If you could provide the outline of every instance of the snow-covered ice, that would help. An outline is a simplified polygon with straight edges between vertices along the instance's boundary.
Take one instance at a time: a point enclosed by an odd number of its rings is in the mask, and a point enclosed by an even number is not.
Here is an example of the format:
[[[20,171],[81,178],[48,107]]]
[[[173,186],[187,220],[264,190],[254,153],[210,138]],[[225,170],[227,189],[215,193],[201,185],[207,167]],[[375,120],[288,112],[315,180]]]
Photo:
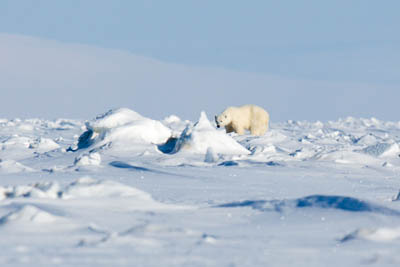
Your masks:
[[[180,152],[180,151],[193,153],[204,154],[211,149],[216,153],[227,154],[250,154],[250,152],[238,143],[231,137],[227,135],[220,131],[217,131],[212,125],[206,116],[205,112],[202,112],[199,120],[193,127],[189,126],[186,127],[176,142],[175,146],[172,152]]]
[[[204,111],[196,122],[184,121],[173,114],[160,121],[145,117],[132,110],[121,108],[112,110],[86,121],[62,119],[52,121],[37,119],[0,119],[0,266],[11,266],[238,266],[396,266],[400,264],[400,176],[400,122],[391,122],[369,119],[348,118],[325,122],[292,121],[271,123],[270,130],[263,136],[228,134],[222,129],[216,129]]]

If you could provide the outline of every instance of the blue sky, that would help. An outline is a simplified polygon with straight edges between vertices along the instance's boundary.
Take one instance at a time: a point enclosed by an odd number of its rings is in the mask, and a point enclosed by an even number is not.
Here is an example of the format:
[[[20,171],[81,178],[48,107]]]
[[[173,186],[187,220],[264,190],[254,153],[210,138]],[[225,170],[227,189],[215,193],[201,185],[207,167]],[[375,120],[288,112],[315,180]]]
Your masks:
[[[263,102],[258,99],[253,101],[267,107],[272,106],[278,120],[292,119],[326,120],[348,115],[357,116],[377,116],[384,119],[397,120],[387,105],[394,103],[392,99],[399,96],[400,74],[400,38],[398,33],[400,1],[311,1],[128,1],[78,0],[59,1],[24,0],[20,1],[4,0],[0,2],[0,33],[22,36],[29,36],[45,41],[58,41],[58,53],[68,53],[72,48],[61,48],[60,44],[81,44],[112,51],[119,50],[168,64],[186,66],[191,74],[197,67],[210,73],[213,68],[230,71],[229,78],[248,80],[249,75],[263,75],[284,81],[286,85],[273,83],[279,88],[269,88],[270,83],[253,84],[253,97],[274,98],[284,106],[284,110],[270,100]],[[182,89],[177,85],[169,90],[174,94],[192,96],[193,105],[184,106],[185,110],[174,107],[171,111],[186,117],[197,116],[202,105],[195,101],[206,101],[192,90],[189,80]],[[296,110],[288,111],[288,99],[278,99],[284,97],[296,97],[307,105],[320,102],[322,106],[331,105],[334,111],[316,113]],[[240,96],[244,87],[233,90],[237,98],[214,100],[204,104],[204,109],[209,108],[213,112],[227,105],[240,103],[243,98],[249,102],[252,98]],[[222,98],[233,89],[219,87],[205,89],[204,93]],[[47,81],[40,81],[36,86],[38,102],[55,99],[45,97],[49,91],[40,87]],[[96,92],[96,82],[85,77],[85,90],[93,92],[83,96],[88,98]],[[121,84],[121,94],[131,97],[148,95],[127,93],[132,80],[126,80],[126,84]],[[6,116],[26,116],[15,108],[10,108]],[[68,95],[66,76],[62,76],[60,90]],[[120,106],[126,102],[110,98],[110,106]],[[162,117],[161,112],[152,112],[143,108],[139,112]],[[155,95],[163,90],[159,84],[151,89]],[[321,91],[315,94],[315,82],[322,82]],[[8,85],[3,85],[3,90],[16,87],[10,79]],[[71,113],[64,109],[60,114],[79,116],[79,112]],[[28,59],[22,58],[13,63],[26,65]],[[176,105],[180,104],[167,97],[166,102]],[[336,97],[335,90],[349,96]],[[163,84],[176,81],[161,78]],[[25,84],[20,90],[32,90]],[[376,107],[375,113],[368,109],[371,105]],[[286,91],[283,95],[277,94],[276,90]],[[28,68],[20,79],[29,74]],[[116,81],[120,80],[119,75],[113,75]],[[132,100],[132,108],[139,104]],[[302,85],[289,87],[288,83]],[[30,114],[36,114],[33,105]],[[43,112],[37,112],[38,116],[42,116]]]

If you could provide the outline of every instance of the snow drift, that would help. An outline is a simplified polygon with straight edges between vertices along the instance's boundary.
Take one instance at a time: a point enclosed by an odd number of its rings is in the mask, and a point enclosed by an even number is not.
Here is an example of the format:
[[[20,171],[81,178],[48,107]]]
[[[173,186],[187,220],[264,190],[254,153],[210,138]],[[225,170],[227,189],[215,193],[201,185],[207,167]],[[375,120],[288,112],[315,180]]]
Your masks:
[[[201,112],[199,120],[194,126],[187,126],[177,140],[171,152],[173,153],[182,152],[204,154],[216,153],[226,155],[233,155],[250,154],[250,152],[231,137],[223,131],[216,130],[208,119],[205,112]]]
[[[51,224],[62,219],[58,217],[31,205],[25,205],[10,213],[0,218],[0,224],[24,223],[45,224]]]
[[[163,143],[170,137],[172,133],[170,129],[162,124],[161,122],[144,117],[137,113],[126,108],[117,109],[111,110],[95,118],[94,120],[86,122],[86,130],[79,138],[77,146],[73,149],[78,149],[90,147],[99,147],[109,145],[115,147],[127,149],[133,148],[139,144],[158,144]]]
[[[151,196],[147,193],[137,189],[114,181],[106,180],[98,180],[88,177],[83,177],[65,186],[61,186],[58,182],[40,182],[35,184],[29,185],[10,186],[0,187],[0,200],[15,198],[37,198],[60,199],[87,198],[104,198],[127,197],[134,197],[143,200],[152,200]]]
[[[380,228],[361,228],[347,235],[341,239],[342,242],[351,241],[351,240],[360,239],[378,242],[388,242],[398,240],[400,239],[400,227],[390,228],[392,227],[382,227]]]
[[[271,124],[271,129],[263,136],[228,134],[222,129],[218,131],[203,112],[195,125],[172,115],[161,121],[151,120],[129,109],[115,109],[87,122],[61,119],[50,121],[37,119],[21,120],[0,119],[0,263],[11,266],[56,264],[60,266],[124,266],[128,265],[153,266],[265,266],[269,264],[280,266],[312,266],[330,265],[357,266],[368,263],[384,266],[400,262],[398,251],[400,207],[399,181],[400,161],[400,123],[366,119],[349,118],[331,122],[290,121]],[[76,147],[68,149],[75,142]],[[289,251],[292,257],[285,257]]]

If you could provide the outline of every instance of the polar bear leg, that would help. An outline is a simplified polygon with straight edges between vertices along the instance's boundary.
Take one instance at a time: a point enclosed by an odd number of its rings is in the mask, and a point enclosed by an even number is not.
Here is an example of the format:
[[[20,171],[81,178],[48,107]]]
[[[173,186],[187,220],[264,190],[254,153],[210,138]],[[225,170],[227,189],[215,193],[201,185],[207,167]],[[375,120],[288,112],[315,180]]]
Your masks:
[[[230,133],[235,131],[231,124],[229,124],[225,126],[226,133]]]
[[[245,130],[244,127],[240,126],[235,126],[237,127],[234,127],[235,132],[240,135],[244,135],[245,134]]]
[[[267,127],[262,127],[264,128],[251,128],[250,132],[251,132],[252,135],[256,136],[260,136],[264,135],[267,129],[265,128]]]
[[[259,136],[261,136],[265,134],[267,130],[267,125],[262,123],[254,123],[251,127],[250,131],[252,135]]]

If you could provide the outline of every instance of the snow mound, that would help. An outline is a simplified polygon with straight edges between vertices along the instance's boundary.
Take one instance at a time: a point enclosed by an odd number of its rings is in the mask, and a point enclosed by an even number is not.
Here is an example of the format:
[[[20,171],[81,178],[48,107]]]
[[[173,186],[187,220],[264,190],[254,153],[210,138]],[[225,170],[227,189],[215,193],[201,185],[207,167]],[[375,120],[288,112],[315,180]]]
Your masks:
[[[215,236],[195,230],[178,226],[169,226],[145,222],[138,226],[119,232],[116,231],[108,232],[106,236],[96,240],[81,239],[78,246],[90,246],[92,247],[100,244],[106,247],[111,247],[120,246],[125,247],[128,245],[136,248],[143,249],[143,247],[150,247],[153,252],[155,248],[159,249],[172,243],[177,239],[196,244],[203,243],[212,245],[218,243],[218,238]],[[93,230],[97,232],[97,229]]]
[[[386,143],[379,143],[372,145],[368,146],[361,151],[365,153],[376,157],[389,157],[398,156],[400,152],[400,149],[398,144],[396,143],[392,144]]]
[[[152,200],[151,195],[143,191],[137,189],[117,182],[111,181],[100,181],[93,179],[89,177],[84,177],[70,184],[61,194],[63,199],[80,198],[88,198],[93,197],[97,198],[106,197],[134,197],[145,200]]]
[[[121,108],[119,109],[111,110],[103,115],[99,116],[94,120],[86,123],[87,131],[80,136],[77,149],[90,147],[90,146],[95,145],[98,147],[108,144],[112,144],[112,146],[127,149],[134,147],[135,144],[157,144],[164,143],[172,134],[171,130],[159,121],[146,118],[131,110],[126,108]]]
[[[101,163],[101,157],[99,153],[98,152],[94,152],[92,153],[86,153],[77,157],[75,160],[74,165],[77,166],[99,166]]]
[[[192,124],[190,121],[186,120],[187,121],[182,121],[178,116],[174,115],[171,115],[167,117],[161,122],[173,131],[172,136],[175,137],[179,137],[180,135],[187,126]]]
[[[377,143],[377,139],[374,135],[370,134],[366,134],[368,135],[365,135],[361,137],[357,140],[356,141],[357,144],[361,145],[365,145],[369,146],[373,145]]]
[[[31,149],[35,149],[35,151],[39,153],[43,153],[54,150],[60,148],[60,147],[57,143],[52,140],[48,138],[42,138],[40,137],[29,144],[29,148]]]
[[[60,185],[56,182],[39,182],[41,183],[36,183],[32,185],[26,185],[12,186],[0,187],[0,200],[8,198],[28,197],[39,198],[43,198],[54,199],[58,198],[61,191]]]
[[[96,180],[89,177],[83,177],[65,186],[61,186],[58,182],[43,182],[30,185],[24,185],[0,187],[0,201],[9,198],[17,198],[21,197],[28,198],[66,199],[85,198],[134,197],[144,200],[152,200],[151,195],[145,192],[129,186],[116,182],[107,180],[103,181]]]
[[[1,218],[0,217],[0,222],[1,224],[12,223],[29,223],[44,224],[56,222],[59,218],[58,217],[31,205],[25,205],[15,211],[13,211],[6,215]]]
[[[17,134],[14,135],[9,137],[2,141],[0,145],[0,150],[17,149],[24,149],[29,148],[29,147],[32,142],[32,141],[30,138],[17,135]]]
[[[1,160],[0,158],[0,173],[11,173],[28,172],[32,172],[35,170],[22,164],[16,161],[12,160]]]
[[[343,149],[341,150],[336,150],[331,152],[329,151],[324,151],[324,153],[321,153],[315,156],[315,159],[328,162],[333,162],[343,164],[360,164],[360,165],[373,163],[374,159],[367,154],[358,153],[351,151],[347,151]]]
[[[198,122],[192,127],[187,126],[179,138],[176,142],[173,152],[177,152],[182,151],[195,153],[202,154],[206,154],[207,151],[220,154],[231,155],[250,154],[250,152],[231,137],[222,131],[216,130],[208,119],[204,111],[203,111]]]
[[[125,143],[133,143],[142,142],[152,144],[159,144],[165,142],[171,135],[171,130],[164,126],[161,122],[149,119],[146,119],[133,122],[126,125],[111,129],[105,133],[104,141],[109,142],[119,142],[120,144]]]
[[[234,208],[239,207],[250,207],[256,210],[265,211],[274,211],[281,212],[287,209],[309,208],[328,209],[333,209],[351,212],[368,212],[386,215],[396,216],[400,216],[400,211],[394,210],[362,200],[356,198],[344,196],[320,195],[312,195],[296,199],[286,200],[248,200],[223,204],[216,207]]]
[[[362,228],[357,230],[347,235],[341,239],[342,242],[351,241],[349,240],[357,239],[361,239],[379,242],[388,242],[400,239],[400,227],[395,228],[391,228],[383,227],[381,228],[374,229]]]
[[[111,110],[103,114],[99,115],[92,121],[86,123],[87,128],[92,130],[96,132],[100,132],[104,129],[109,129],[118,127],[133,122],[144,119],[146,119],[138,113],[134,111],[127,108],[120,108]]]
[[[42,131],[35,132],[36,136],[31,136],[34,134],[30,134],[27,136],[20,136],[21,131],[12,126],[14,132],[8,133],[9,129],[0,129],[0,158],[4,159],[15,160],[20,160],[25,159],[37,154],[42,154],[54,150],[59,149],[60,145],[55,142],[52,138],[41,137]],[[15,134],[16,131],[19,134]]]
[[[54,121],[41,121],[42,127],[43,127],[47,129],[52,129],[61,131],[74,129],[81,126],[81,122],[79,121],[68,119],[58,119]]]

